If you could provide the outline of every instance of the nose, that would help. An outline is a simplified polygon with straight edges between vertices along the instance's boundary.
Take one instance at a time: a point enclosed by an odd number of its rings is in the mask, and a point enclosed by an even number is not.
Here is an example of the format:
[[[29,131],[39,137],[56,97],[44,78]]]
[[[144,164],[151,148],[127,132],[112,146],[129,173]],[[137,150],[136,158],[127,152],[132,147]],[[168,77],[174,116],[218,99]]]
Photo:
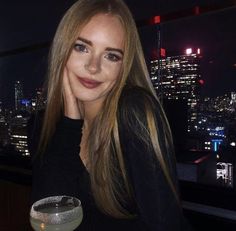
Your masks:
[[[90,73],[92,74],[96,74],[96,73],[100,72],[101,68],[101,60],[99,56],[97,55],[92,55],[91,57],[85,65],[85,69]]]

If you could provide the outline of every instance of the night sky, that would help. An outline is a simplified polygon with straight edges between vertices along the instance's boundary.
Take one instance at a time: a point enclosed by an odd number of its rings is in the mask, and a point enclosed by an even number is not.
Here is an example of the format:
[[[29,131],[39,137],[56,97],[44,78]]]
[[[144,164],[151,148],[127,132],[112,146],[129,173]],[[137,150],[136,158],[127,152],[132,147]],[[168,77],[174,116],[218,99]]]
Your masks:
[[[195,17],[187,17],[180,20],[170,21],[162,24],[160,28],[162,41],[162,47],[166,49],[167,56],[174,55],[183,54],[186,48],[200,48],[202,57],[201,64],[201,70],[202,78],[205,83],[202,89],[202,95],[217,96],[232,91],[236,91],[236,32],[235,28],[236,18],[236,8],[233,9],[227,10],[220,12],[205,14]],[[157,43],[157,28],[153,27],[151,30],[147,26],[141,29],[142,40],[146,51],[147,60],[149,56],[151,57],[153,46],[150,46],[148,40],[152,40],[152,44]],[[152,34],[156,34],[156,36],[152,36]]]
[[[48,48],[46,48],[5,56],[3,52],[46,42],[50,42],[55,32],[57,24],[65,11],[74,1],[49,1],[47,2],[17,1],[13,4],[7,3],[3,3],[0,9],[0,93],[0,99],[4,102],[13,102],[14,92],[13,84],[15,80],[21,80],[24,84],[24,92],[27,97],[31,97],[35,88],[42,85],[45,74]],[[162,46],[166,49],[167,55],[182,54],[187,47],[200,48],[202,52],[202,63],[201,67],[202,77],[205,82],[203,89],[203,94],[212,96],[221,95],[227,92],[236,91],[236,32],[235,28],[236,18],[236,8],[231,8],[226,10],[203,14],[195,17],[182,17],[177,20],[164,21],[161,25]],[[132,12],[137,20],[146,19],[161,12],[166,13],[176,11],[193,7],[195,1],[185,0],[178,1],[178,6],[174,0],[151,0],[140,3],[136,1],[127,0]],[[157,46],[157,30],[156,26],[145,25],[139,28],[146,58],[148,62]]]

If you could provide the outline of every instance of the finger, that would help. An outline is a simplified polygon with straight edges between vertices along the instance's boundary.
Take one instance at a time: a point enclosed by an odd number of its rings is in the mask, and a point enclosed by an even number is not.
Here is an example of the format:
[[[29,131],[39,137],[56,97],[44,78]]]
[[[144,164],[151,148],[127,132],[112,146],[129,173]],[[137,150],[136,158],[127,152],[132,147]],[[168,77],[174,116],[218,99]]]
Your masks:
[[[76,98],[74,94],[73,93],[69,79],[68,71],[66,67],[64,70],[63,77],[63,92],[64,108],[64,112],[65,116],[66,116],[73,119],[77,119],[81,118],[80,109]]]
[[[65,94],[65,98],[67,96],[69,96],[73,94],[72,91],[69,80],[68,71],[66,67],[65,67],[63,75],[63,93]]]

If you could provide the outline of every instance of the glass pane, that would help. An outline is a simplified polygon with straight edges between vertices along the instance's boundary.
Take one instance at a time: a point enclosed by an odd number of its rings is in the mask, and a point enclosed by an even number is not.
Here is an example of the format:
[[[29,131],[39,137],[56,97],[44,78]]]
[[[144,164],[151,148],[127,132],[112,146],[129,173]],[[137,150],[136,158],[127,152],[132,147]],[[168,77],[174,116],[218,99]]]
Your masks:
[[[172,129],[178,163],[178,173],[181,180],[214,185],[220,185],[231,188],[236,187],[233,178],[235,178],[235,164],[236,120],[236,33],[234,29],[234,23],[236,20],[236,8],[225,8],[227,9],[210,11],[206,13],[197,15],[179,16],[175,19],[169,20],[165,19],[159,24],[142,26],[140,30],[152,81],[159,97],[162,101],[165,109]]]

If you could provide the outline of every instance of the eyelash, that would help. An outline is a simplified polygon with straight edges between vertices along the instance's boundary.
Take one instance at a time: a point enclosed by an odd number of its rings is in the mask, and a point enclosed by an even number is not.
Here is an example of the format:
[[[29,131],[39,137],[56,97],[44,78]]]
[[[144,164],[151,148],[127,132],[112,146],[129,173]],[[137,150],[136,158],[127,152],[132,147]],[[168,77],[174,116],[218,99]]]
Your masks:
[[[118,55],[110,53],[109,52],[106,56],[106,58],[112,62],[117,62],[121,60],[121,57]]]
[[[83,52],[87,53],[88,51],[87,47],[86,46],[86,45],[80,43],[76,43],[74,46],[74,49],[79,52]]]
[[[74,48],[77,52],[86,53],[88,53],[88,50],[85,44],[79,43],[75,43]],[[119,55],[111,53],[109,53],[105,55],[105,59],[106,57],[109,61],[113,62],[117,62],[121,60],[122,59]]]

